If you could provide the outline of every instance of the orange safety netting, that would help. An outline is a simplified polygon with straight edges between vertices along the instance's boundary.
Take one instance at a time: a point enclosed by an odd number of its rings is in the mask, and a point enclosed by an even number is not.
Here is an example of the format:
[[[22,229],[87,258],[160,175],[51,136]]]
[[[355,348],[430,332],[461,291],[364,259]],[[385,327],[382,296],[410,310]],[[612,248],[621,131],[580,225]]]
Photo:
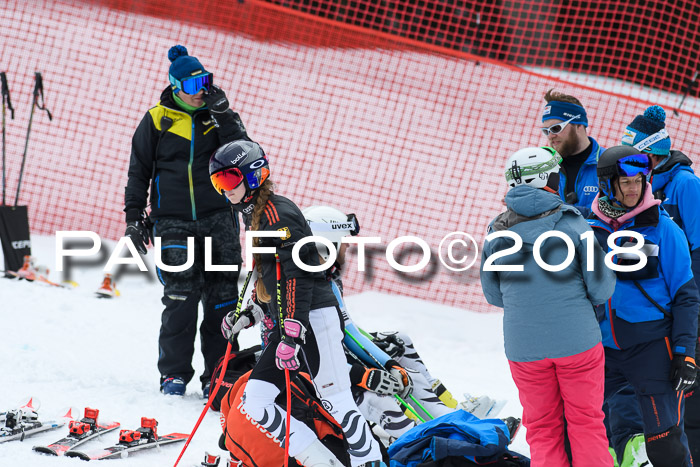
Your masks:
[[[32,99],[34,71],[43,73],[45,102],[55,117],[52,122],[35,109],[19,203],[29,205],[32,233],[52,234],[58,230],[91,230],[111,240],[124,234],[123,200],[132,134],[145,112],[154,105],[168,81],[168,48],[183,43],[216,77],[253,138],[269,153],[278,191],[302,207],[324,203],[358,215],[364,236],[381,236],[381,245],[369,246],[365,273],[356,272],[357,258],[353,256],[346,280],[349,292],[369,289],[428,299],[475,310],[488,310],[478,282],[478,260],[467,272],[450,272],[436,258],[441,239],[455,230],[468,233],[481,245],[487,223],[502,210],[505,191],[503,172],[505,159],[520,147],[547,144],[539,129],[545,93],[550,87],[576,96],[588,110],[589,134],[606,147],[618,144],[625,126],[651,103],[665,106],[673,146],[700,162],[694,147],[700,142],[700,108],[697,83],[700,7],[689,1],[650,1],[636,7],[627,2],[497,2],[497,6],[476,2],[273,1],[118,0],[72,1],[7,0],[0,12],[0,71],[6,71],[17,119],[6,118],[6,204],[14,204]],[[399,273],[385,259],[385,246],[401,235],[425,239],[432,252],[430,263],[419,272]],[[422,256],[420,248],[397,248],[395,257],[403,264],[416,264]]]

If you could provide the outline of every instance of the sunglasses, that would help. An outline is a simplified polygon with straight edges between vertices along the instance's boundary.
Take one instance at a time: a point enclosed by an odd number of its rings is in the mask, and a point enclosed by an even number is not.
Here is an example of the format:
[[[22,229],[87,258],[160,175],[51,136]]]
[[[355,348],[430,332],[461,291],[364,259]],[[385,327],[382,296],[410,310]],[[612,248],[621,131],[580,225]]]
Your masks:
[[[242,183],[244,179],[241,171],[237,168],[229,168],[211,175],[210,179],[214,187],[219,194],[223,195],[225,191],[229,191],[234,189]]]
[[[647,154],[635,154],[637,155],[632,155],[621,158],[616,162],[618,174],[619,176],[632,177],[641,174],[647,176],[651,169],[651,165],[649,157]]]
[[[171,75],[169,75],[169,80],[172,85],[190,95],[196,94],[203,89],[208,92],[210,90],[213,83],[213,75],[208,72],[202,74],[186,78],[182,80],[177,80]]]
[[[566,121],[559,123],[553,125],[549,127],[545,127],[541,128],[541,129],[545,136],[549,136],[549,134],[557,134],[561,133],[568,124],[574,120],[581,117],[580,114],[573,117]]]

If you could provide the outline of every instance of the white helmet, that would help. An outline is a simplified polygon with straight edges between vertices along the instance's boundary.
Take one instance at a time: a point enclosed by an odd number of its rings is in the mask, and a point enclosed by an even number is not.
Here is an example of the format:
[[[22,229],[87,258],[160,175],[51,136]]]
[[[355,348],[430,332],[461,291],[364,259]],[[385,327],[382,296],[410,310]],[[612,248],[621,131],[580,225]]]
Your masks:
[[[342,238],[349,235],[357,235],[359,232],[359,224],[354,214],[347,215],[335,208],[326,206],[312,206],[304,209],[302,212],[314,236],[319,236],[327,239],[334,244],[337,252],[340,246]],[[319,254],[326,262],[330,253],[327,247],[322,243],[316,243]]]
[[[506,180],[510,188],[520,185],[526,185],[538,188],[543,188],[547,185],[554,190],[558,190],[559,176],[559,164],[563,158],[552,148],[548,147],[530,147],[519,150],[510,156],[506,164],[505,174]],[[557,175],[552,177],[553,173]]]

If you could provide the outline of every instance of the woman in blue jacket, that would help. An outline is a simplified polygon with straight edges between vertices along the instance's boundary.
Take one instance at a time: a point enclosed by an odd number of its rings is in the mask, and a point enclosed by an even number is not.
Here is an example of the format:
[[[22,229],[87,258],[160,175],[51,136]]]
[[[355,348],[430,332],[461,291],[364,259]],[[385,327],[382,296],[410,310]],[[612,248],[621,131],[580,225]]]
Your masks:
[[[531,466],[536,467],[561,467],[570,465],[564,447],[564,419],[566,419],[574,466],[612,466],[603,420],[604,351],[593,305],[605,303],[613,293],[615,281],[614,274],[602,264],[603,252],[595,241],[590,228],[577,209],[563,203],[556,190],[559,185],[559,154],[550,148],[527,148],[512,154],[506,166],[506,180],[511,187],[506,196],[507,211],[499,215],[489,226],[489,233],[507,235],[486,241],[483,249],[481,275],[482,288],[488,303],[504,308],[503,329],[506,354],[523,409],[523,423],[527,428],[526,437],[531,450]],[[553,234],[558,238],[542,239]]]
[[[654,467],[681,467],[691,465],[686,435],[683,430],[683,392],[694,383],[696,370],[694,358],[697,335],[698,303],[697,288],[693,279],[688,243],[682,231],[659,205],[645,177],[651,169],[650,157],[631,146],[616,146],[605,151],[598,162],[599,194],[591,205],[594,216],[589,221],[600,244],[609,252],[614,244],[612,261],[616,270],[617,284],[612,298],[597,310],[606,356],[605,392],[607,400],[628,384],[633,387],[643,418],[647,454]],[[635,248],[645,257],[645,261],[626,248]],[[629,234],[612,236],[621,230]]]

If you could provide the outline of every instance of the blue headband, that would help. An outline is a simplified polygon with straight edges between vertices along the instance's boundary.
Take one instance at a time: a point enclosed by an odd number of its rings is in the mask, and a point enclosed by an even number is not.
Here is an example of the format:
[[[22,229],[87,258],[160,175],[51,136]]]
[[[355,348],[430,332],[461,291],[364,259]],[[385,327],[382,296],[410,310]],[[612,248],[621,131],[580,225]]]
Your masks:
[[[542,122],[552,119],[558,119],[564,121],[566,121],[577,115],[581,116],[570,123],[584,125],[584,127],[589,126],[585,109],[581,106],[571,103],[559,101],[549,101],[545,107],[543,113]]]

